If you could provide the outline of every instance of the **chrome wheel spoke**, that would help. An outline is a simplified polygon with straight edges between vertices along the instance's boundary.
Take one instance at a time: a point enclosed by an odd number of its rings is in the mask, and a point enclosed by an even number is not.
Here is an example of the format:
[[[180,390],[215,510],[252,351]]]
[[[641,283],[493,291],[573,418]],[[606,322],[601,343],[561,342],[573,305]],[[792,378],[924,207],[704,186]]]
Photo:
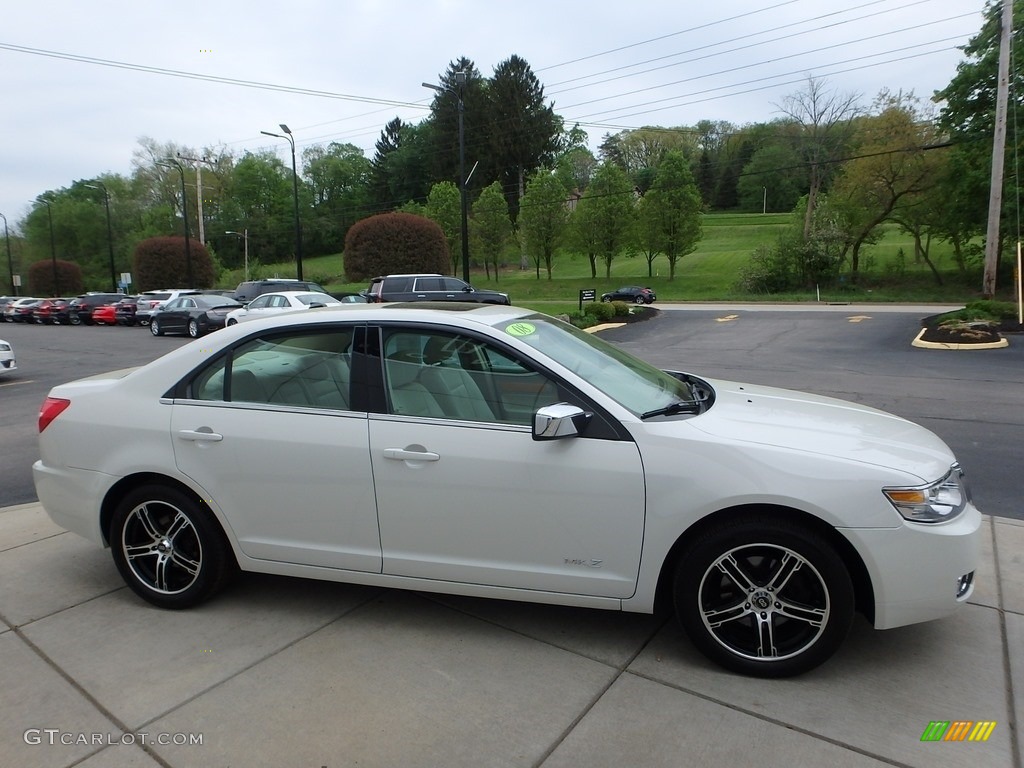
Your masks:
[[[750,606],[744,599],[734,604],[721,608],[704,610],[703,613],[705,621],[711,628],[716,628],[728,622],[735,621],[744,617],[751,613]]]
[[[146,505],[141,505],[134,515],[154,544],[162,538],[162,534],[158,530],[154,522]]]
[[[803,561],[791,553],[787,551],[783,556],[776,572],[771,578],[766,585],[769,590],[777,593],[782,591],[791,578],[803,566]]]
[[[761,658],[774,658],[779,655],[774,641],[774,628],[772,614],[763,612],[758,614],[756,620],[757,631],[758,637],[757,656]]]
[[[819,627],[823,625],[827,619],[828,615],[828,610],[823,608],[817,608],[795,604],[783,599],[779,599],[776,604],[776,612],[792,619],[804,622],[814,627]]]
[[[746,592],[752,592],[756,585],[742,570],[739,563],[731,552],[714,564],[716,568],[730,579],[741,589]]]
[[[179,568],[185,571],[193,577],[198,574],[200,567],[200,562],[186,557],[176,550],[170,556],[170,560]]]
[[[165,535],[167,539],[173,543],[181,532],[188,530],[192,530],[192,525],[189,519],[183,513],[179,512],[174,519],[169,527]]]

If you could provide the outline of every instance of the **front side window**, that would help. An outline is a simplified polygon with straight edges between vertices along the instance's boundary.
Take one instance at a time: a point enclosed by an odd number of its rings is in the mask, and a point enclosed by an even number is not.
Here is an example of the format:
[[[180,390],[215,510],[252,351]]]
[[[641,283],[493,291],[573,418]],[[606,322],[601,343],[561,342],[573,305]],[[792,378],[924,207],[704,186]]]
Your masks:
[[[560,401],[558,386],[546,376],[530,368],[495,346],[469,337],[437,331],[396,329],[386,334],[383,349],[385,384],[390,412],[397,415],[513,424],[529,426],[536,408]]]

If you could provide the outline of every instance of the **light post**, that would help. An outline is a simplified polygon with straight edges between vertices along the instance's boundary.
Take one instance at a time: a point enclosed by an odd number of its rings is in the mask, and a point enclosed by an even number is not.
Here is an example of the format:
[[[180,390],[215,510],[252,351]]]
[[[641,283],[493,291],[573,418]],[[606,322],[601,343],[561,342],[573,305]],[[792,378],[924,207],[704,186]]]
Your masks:
[[[56,255],[54,232],[52,218],[52,209],[51,202],[41,197],[37,197],[36,201],[47,206],[48,213],[49,227],[54,286],[53,287],[53,297],[59,296],[59,280]]]
[[[459,162],[459,181],[461,212],[461,241],[463,281],[470,283],[469,260],[468,229],[468,206],[465,171],[464,105],[464,89],[466,81],[466,74],[463,70],[455,73],[456,82],[459,87],[457,92],[449,88],[423,82],[422,86],[436,91],[449,93],[456,97],[458,106]]]
[[[108,191],[104,184],[98,180],[91,184],[83,184],[88,188],[101,190],[103,193],[106,212],[109,258],[109,263],[112,288],[112,292],[118,292],[118,287],[115,266],[112,233],[111,217]]]
[[[226,231],[224,234],[238,236],[243,238],[244,248],[244,280],[249,281],[249,258],[248,235],[248,231],[246,227],[242,233],[235,231]]]
[[[17,295],[18,294],[16,286],[14,284],[14,276],[13,265],[7,220],[4,214],[0,213],[0,218],[3,218],[4,224],[4,231],[5,237],[9,271],[10,283],[12,291]]]
[[[187,199],[184,170],[180,163],[172,158],[168,158],[163,161],[157,161],[156,164],[167,168],[173,168],[177,170],[181,178],[183,220],[184,224],[185,242],[185,251],[188,285],[187,287],[194,288],[194,282],[190,246],[190,236],[187,209]]]
[[[288,140],[290,144],[293,173],[293,188],[294,206],[296,253],[297,279],[303,281],[302,244],[298,192],[298,182],[294,139],[292,133],[286,124],[279,124],[285,135],[264,131],[260,132],[265,135]]]

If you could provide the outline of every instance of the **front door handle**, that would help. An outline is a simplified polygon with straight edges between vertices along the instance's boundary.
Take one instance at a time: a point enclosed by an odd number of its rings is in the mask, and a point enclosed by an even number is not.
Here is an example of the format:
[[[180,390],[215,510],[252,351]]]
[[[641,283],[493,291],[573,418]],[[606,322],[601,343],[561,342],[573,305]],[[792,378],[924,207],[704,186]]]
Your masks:
[[[209,427],[202,427],[196,430],[179,430],[177,434],[180,439],[196,442],[218,442],[223,440],[223,435],[213,432]]]
[[[386,448],[383,452],[384,458],[389,459],[402,461],[425,462],[434,462],[440,460],[440,455],[436,453],[425,451],[419,451],[396,448]]]

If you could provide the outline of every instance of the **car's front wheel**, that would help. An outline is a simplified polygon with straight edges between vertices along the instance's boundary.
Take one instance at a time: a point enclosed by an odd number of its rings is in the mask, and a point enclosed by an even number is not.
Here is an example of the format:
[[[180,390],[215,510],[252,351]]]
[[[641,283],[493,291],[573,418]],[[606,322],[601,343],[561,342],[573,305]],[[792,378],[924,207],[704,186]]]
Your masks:
[[[161,327],[159,322],[154,318],[150,323],[150,331],[153,336],[159,336],[163,335],[163,330]]]
[[[674,583],[674,603],[679,620],[696,647],[709,658],[727,669],[748,675],[772,678],[799,675],[821,664],[839,648],[851,625],[854,609],[854,592],[850,576],[839,554],[824,538],[800,525],[782,520],[755,516],[722,523],[702,533],[681,556]]]
[[[192,607],[209,598],[225,584],[237,567],[225,537],[211,513],[183,491],[160,485],[142,487],[128,493],[114,511],[109,538],[115,564],[128,586],[142,598],[159,607],[176,609]]]
[[[610,296],[604,295],[601,299],[602,302],[609,303],[613,300]]]
[[[237,320],[233,318],[229,318],[226,322],[226,326],[232,326],[237,324],[238,322]]]
[[[202,334],[202,332],[198,322],[195,318],[189,321],[187,331],[189,336],[194,339],[199,338]]]
[[[638,305],[641,305],[647,302],[643,295],[637,295],[634,299],[634,303]]]

